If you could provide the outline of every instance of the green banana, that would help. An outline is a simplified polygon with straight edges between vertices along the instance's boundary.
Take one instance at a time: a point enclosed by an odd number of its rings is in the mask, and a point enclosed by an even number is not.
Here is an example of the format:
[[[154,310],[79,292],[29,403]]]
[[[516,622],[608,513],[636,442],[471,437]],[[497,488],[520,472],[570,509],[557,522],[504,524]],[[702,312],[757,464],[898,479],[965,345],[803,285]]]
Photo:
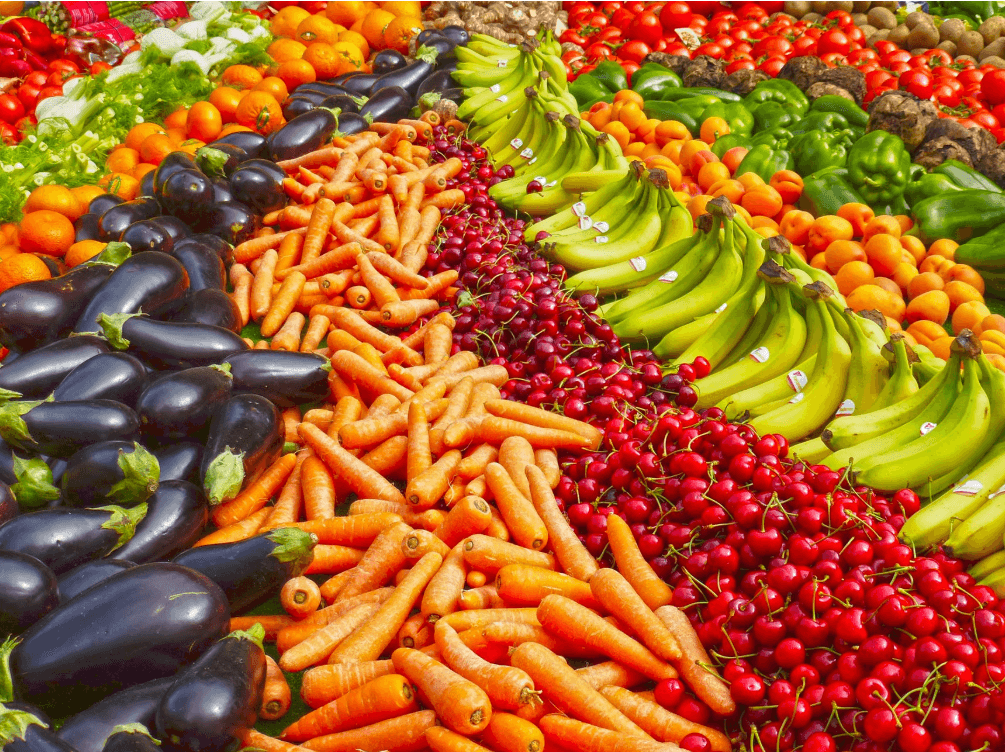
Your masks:
[[[987,556],[973,564],[967,571],[972,576],[976,579],[980,579],[991,574],[1001,568],[1005,568],[1005,550]]]
[[[876,402],[879,395],[889,378],[889,365],[883,356],[881,347],[868,337],[861,323],[866,320],[849,310],[835,312],[835,315],[844,316],[847,322],[852,350],[852,359],[845,396],[838,410],[840,415],[868,413]]]
[[[897,404],[909,398],[920,389],[910,361],[910,354],[902,334],[898,332],[893,334],[889,342],[883,348],[883,356],[894,364],[888,380],[874,402],[873,411],[883,409]]]
[[[798,443],[790,447],[790,454],[796,459],[805,463],[812,464],[817,463],[832,452],[823,442],[823,441],[818,437]]]

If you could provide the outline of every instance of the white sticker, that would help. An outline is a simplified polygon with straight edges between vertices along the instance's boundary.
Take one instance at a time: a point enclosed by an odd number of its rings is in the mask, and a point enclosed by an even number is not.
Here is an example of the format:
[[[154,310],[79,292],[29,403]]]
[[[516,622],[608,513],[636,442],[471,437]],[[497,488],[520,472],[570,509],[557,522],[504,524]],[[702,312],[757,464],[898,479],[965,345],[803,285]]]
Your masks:
[[[490,91],[494,93],[498,93],[501,89],[501,88],[500,84],[495,84],[489,87]]]
[[[924,436],[929,433],[937,427],[937,423],[930,422],[926,422],[921,425],[919,432],[920,436]]]
[[[720,313],[726,309],[727,307],[727,303],[723,303],[722,305],[715,310],[715,313]]]
[[[578,227],[582,230],[589,230],[593,225],[593,220],[589,215],[585,215],[579,218]]]
[[[580,201],[572,205],[571,209],[574,215],[578,217],[585,216],[587,208],[584,202]]]
[[[661,275],[659,278],[660,281],[666,283],[672,283],[677,280],[679,275],[676,271],[671,270]]]
[[[790,387],[796,392],[801,392],[808,382],[808,376],[802,371],[797,369],[788,373],[787,380]]]
[[[697,49],[701,44],[701,38],[694,29],[687,27],[675,28],[674,31],[678,36],[683,44],[690,50]]]
[[[790,404],[796,404],[802,401],[805,397],[805,393],[800,391],[791,398],[788,402]]]
[[[550,188],[556,186],[558,182],[557,178],[556,180],[549,181],[545,186],[545,187]]]
[[[534,156],[533,150],[529,147],[520,152],[520,156],[525,159],[529,159]]]
[[[763,346],[754,349],[749,355],[750,358],[759,363],[763,363],[767,362],[770,356],[769,348]]]
[[[598,232],[602,233],[606,233],[609,229],[609,224],[604,221],[594,222],[593,228],[597,230]]]
[[[494,100],[499,102],[504,103],[508,101],[508,99],[507,95],[501,95]]]
[[[510,142],[510,146],[514,149],[519,149],[523,145],[523,141],[519,138],[515,138]]]
[[[981,492],[984,487],[982,483],[975,479],[971,479],[959,484],[954,490],[954,493],[966,496],[975,496]]]
[[[504,68],[508,66],[508,60],[500,60],[498,61],[497,62],[497,67],[502,68]]]
[[[547,178],[544,176],[537,176],[532,179],[544,186],[547,182]]]
[[[846,416],[854,414],[855,408],[855,404],[853,400],[849,399],[845,399],[839,405],[835,414],[836,417]]]
[[[645,270],[647,266],[647,263],[644,257],[638,256],[640,257],[635,257],[629,260],[629,262],[636,272],[641,272]]]
[[[1005,494],[1005,485],[1003,485],[991,494],[990,494],[988,498],[991,499],[1003,494]]]
[[[609,237],[602,235],[595,237],[595,241],[596,243],[605,244],[609,241]]]

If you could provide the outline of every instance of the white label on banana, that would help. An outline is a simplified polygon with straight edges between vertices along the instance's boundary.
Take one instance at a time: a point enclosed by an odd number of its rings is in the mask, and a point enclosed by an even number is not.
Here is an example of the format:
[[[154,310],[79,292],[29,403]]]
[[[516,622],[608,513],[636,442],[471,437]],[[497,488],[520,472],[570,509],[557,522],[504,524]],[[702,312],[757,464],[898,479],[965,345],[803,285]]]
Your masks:
[[[984,487],[982,483],[975,479],[971,479],[959,484],[954,490],[954,493],[966,496],[975,496],[981,492]]]
[[[797,393],[802,392],[802,389],[808,384],[808,376],[802,371],[797,369],[790,372],[787,376],[787,380],[790,387]]]
[[[489,87],[490,91],[494,93],[498,93],[501,89],[501,88],[500,84],[495,84]]]
[[[504,103],[508,101],[508,96],[506,95],[501,95],[494,100],[499,102]]]
[[[594,222],[593,228],[597,230],[598,232],[602,233],[606,233],[609,229],[609,224],[604,221]]]
[[[840,403],[834,417],[848,416],[853,414],[855,410],[855,404],[853,400],[849,399],[845,399]]]
[[[529,147],[520,152],[520,156],[525,159],[530,159],[534,154],[533,150]]]
[[[1003,485],[997,489],[997,490],[990,494],[988,498],[992,499],[1000,495],[1005,494],[1005,485]]]
[[[788,402],[790,404],[796,404],[802,401],[805,396],[805,392],[799,392],[793,396]]]
[[[528,165],[533,164],[537,161],[538,161],[538,156],[537,158],[536,156],[529,160]]]
[[[558,182],[557,178],[556,180],[549,181],[545,186],[545,187],[550,188],[556,186]]]
[[[635,257],[629,260],[629,262],[636,272],[642,272],[647,268],[647,263],[644,257],[638,256],[640,257]]]
[[[594,238],[596,243],[605,244],[609,242],[609,238],[604,235],[600,235]]]
[[[537,176],[533,178],[533,180],[539,183],[543,186],[547,184],[547,178],[544,176]]]
[[[500,60],[498,61],[497,62],[497,67],[502,68],[504,68],[508,66],[508,60]]]
[[[721,306],[716,309],[715,308],[715,313],[720,313],[725,310],[726,310],[727,306],[727,303],[723,303]]]
[[[690,50],[694,50],[701,45],[701,38],[695,31],[689,27],[674,28],[674,31],[678,36],[683,44]]]
[[[593,220],[589,215],[585,215],[579,218],[578,227],[582,230],[589,230],[593,225]]]
[[[659,279],[661,282],[668,283],[672,283],[677,280],[679,275],[676,271],[668,271],[660,276]]]
[[[929,433],[937,427],[937,423],[930,422],[926,422],[921,425],[919,432],[920,436],[924,436]]]
[[[763,363],[767,362],[770,356],[770,352],[768,348],[763,346],[754,349],[749,355],[750,358],[759,363]]]
[[[585,216],[587,208],[584,202],[580,201],[572,205],[571,209],[574,215],[578,217]]]
[[[510,146],[514,149],[519,149],[523,145],[523,141],[519,138],[515,138],[510,142]]]

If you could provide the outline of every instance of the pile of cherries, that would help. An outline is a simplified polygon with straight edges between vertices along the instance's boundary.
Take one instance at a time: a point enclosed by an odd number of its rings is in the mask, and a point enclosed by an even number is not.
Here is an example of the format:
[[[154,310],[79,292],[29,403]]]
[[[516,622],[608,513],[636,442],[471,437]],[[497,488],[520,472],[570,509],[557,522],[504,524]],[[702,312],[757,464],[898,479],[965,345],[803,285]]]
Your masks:
[[[806,752],[960,752],[1005,750],[1005,603],[965,571],[965,563],[940,554],[919,557],[896,537],[906,518],[920,507],[918,495],[907,489],[887,497],[851,483],[844,473],[789,460],[787,441],[779,435],[758,436],[748,425],[729,423],[718,408],[693,411],[697,396],[692,382],[709,371],[703,358],[666,376],[650,351],[625,351],[607,324],[595,315],[597,300],[588,294],[574,300],[563,291],[564,271],[521,242],[525,222],[505,215],[487,195],[487,188],[507,175],[492,170],[481,147],[464,139],[450,140],[442,129],[435,132],[434,159],[461,158],[466,167],[454,181],[470,201],[445,217],[426,272],[460,269],[455,346],[507,367],[511,378],[502,390],[506,396],[587,420],[605,430],[605,444],[598,453],[563,455],[564,473],[555,495],[592,554],[605,557],[607,517],[616,513],[630,523],[644,557],[674,589],[674,603],[689,615],[713,663],[723,675],[740,710],[731,718],[718,718],[676,678],[657,684],[656,699],[668,709],[695,722],[726,728],[739,749],[766,752],[802,749]],[[693,752],[710,752],[709,741],[692,734],[680,746]]]

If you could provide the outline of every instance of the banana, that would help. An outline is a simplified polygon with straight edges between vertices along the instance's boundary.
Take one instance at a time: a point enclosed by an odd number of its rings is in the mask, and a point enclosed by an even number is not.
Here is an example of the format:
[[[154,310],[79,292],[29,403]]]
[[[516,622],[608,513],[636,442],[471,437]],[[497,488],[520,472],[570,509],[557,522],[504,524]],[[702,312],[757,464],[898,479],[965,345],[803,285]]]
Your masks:
[[[644,179],[632,181],[629,188],[593,211],[582,211],[577,224],[554,233],[544,244],[570,245],[586,242],[593,242],[597,236],[603,234],[612,242],[621,239],[624,235],[632,233],[634,225],[649,211],[656,213],[655,204],[649,209],[650,192],[656,192],[650,181]],[[593,225],[600,224],[599,229]]]
[[[977,584],[989,587],[1000,597],[1005,597],[1005,567],[992,573],[979,580]]]
[[[625,170],[611,169],[607,170],[583,171],[570,173],[561,180],[562,188],[572,193],[578,193],[589,192],[598,190],[613,180],[620,180],[624,175]]]
[[[488,192],[492,198],[510,209],[520,197],[526,195],[528,184],[541,175],[538,165],[548,165],[552,160],[560,159],[566,136],[566,128],[558,120],[557,113],[548,112],[545,118],[547,134],[542,137],[543,142],[536,154],[528,159],[521,159],[523,163],[515,167],[515,176],[490,187]]]
[[[537,82],[538,69],[532,57],[523,55],[518,63],[501,82],[477,91],[466,92],[467,99],[459,105],[457,113],[458,119],[482,120],[481,113],[496,104],[508,104],[511,96],[516,92]],[[493,122],[493,118],[487,122]]]
[[[815,464],[829,455],[831,450],[825,445],[819,437],[817,437],[794,445],[790,447],[790,452],[796,460],[809,464]]]
[[[500,159],[506,149],[510,148],[515,139],[519,139],[519,144],[523,143],[521,136],[526,129],[528,122],[532,122],[533,100],[526,100],[519,109],[508,116],[500,120],[492,133],[480,139],[480,143],[487,151],[494,166],[500,166]]]
[[[952,529],[944,545],[948,554],[965,560],[976,560],[1004,549],[1003,534],[1005,534],[1005,492],[999,487],[987,497],[986,501],[967,518]]]
[[[870,411],[885,384],[889,378],[889,365],[883,356],[880,346],[868,337],[861,323],[864,319],[848,309],[834,312],[835,316],[843,316],[847,322],[852,350],[852,359],[845,396],[838,410],[840,415],[864,414]]]
[[[926,382],[932,378],[939,372],[943,366],[944,362],[932,353],[930,349],[922,345],[914,345],[912,349],[918,360],[912,364],[912,369],[917,380],[920,384]]]
[[[980,579],[991,574],[997,570],[1005,567],[1005,549],[985,557],[974,564],[966,571],[976,579]]]
[[[888,360],[892,360],[893,368],[888,381],[877,396],[873,407],[874,411],[895,405],[909,398],[918,391],[919,386],[910,363],[910,354],[901,333],[894,333],[890,341],[883,348],[883,355]]]
[[[509,165],[513,167],[516,175],[518,169],[522,169],[530,159],[540,152],[542,146],[551,134],[549,122],[545,118],[545,113],[541,111],[542,104],[533,96],[527,100],[530,104],[529,111],[529,116],[524,126],[514,139],[505,144],[503,148],[499,149],[493,161],[495,169],[503,165]]]

